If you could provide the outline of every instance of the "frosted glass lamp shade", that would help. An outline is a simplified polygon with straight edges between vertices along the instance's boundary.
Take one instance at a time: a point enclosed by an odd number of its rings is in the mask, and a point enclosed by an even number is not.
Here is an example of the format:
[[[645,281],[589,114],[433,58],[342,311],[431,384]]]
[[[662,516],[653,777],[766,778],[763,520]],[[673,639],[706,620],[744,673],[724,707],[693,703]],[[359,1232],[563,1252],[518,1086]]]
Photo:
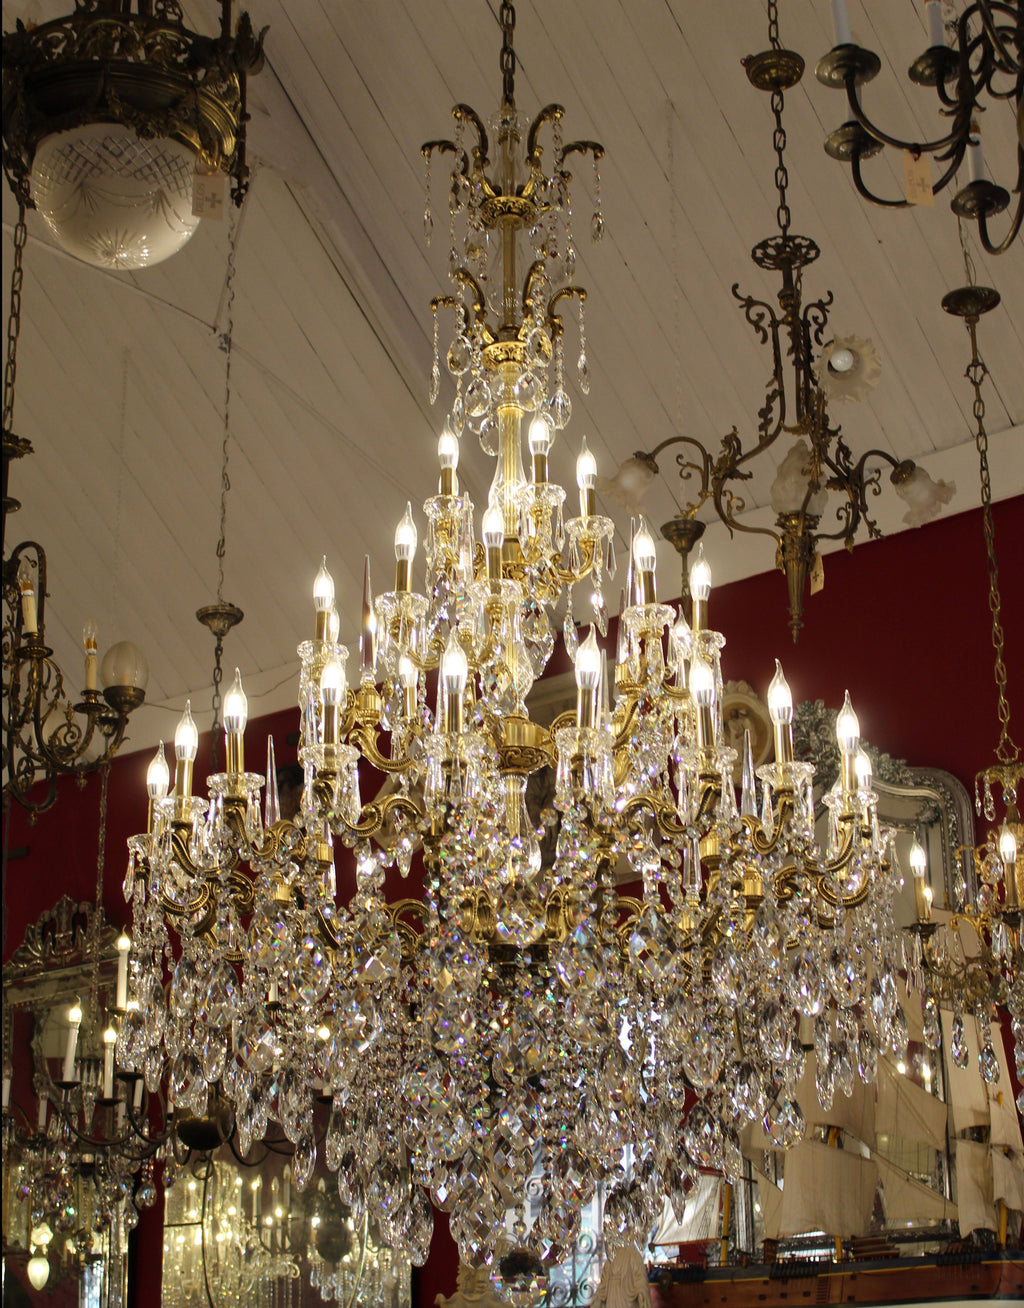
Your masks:
[[[147,659],[140,649],[128,640],[114,643],[107,651],[102,661],[101,672],[101,679],[104,690],[116,687],[144,691],[148,683],[149,670]]]
[[[191,148],[171,139],[140,140],[131,128],[114,123],[94,123],[47,137],[36,150],[30,187],[35,205],[63,249],[92,266],[117,269],[134,269],[156,264],[177,252],[189,240],[200,220],[192,215],[192,192],[195,157]]]

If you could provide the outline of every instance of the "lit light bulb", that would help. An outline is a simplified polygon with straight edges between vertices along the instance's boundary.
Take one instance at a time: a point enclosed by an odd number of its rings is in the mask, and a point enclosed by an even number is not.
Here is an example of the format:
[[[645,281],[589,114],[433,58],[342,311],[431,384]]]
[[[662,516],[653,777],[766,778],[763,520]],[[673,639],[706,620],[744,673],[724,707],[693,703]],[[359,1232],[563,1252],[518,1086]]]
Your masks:
[[[699,544],[696,557],[690,567],[689,572],[689,587],[692,598],[702,603],[706,603],[709,598],[712,582],[711,568],[704,555],[703,544]]]
[[[329,707],[339,705],[346,692],[347,684],[345,669],[339,658],[331,657],[325,664],[320,677],[320,693],[324,704]]]
[[[394,544],[396,567],[395,592],[406,593],[410,590],[412,562],[415,554],[418,537],[416,526],[412,516],[411,503],[407,503],[407,508],[395,531]]]
[[[632,555],[636,576],[636,602],[642,605],[656,603],[655,574],[657,558],[655,542],[645,518],[641,514],[634,536],[632,546]]]
[[[322,563],[316,575],[313,590],[313,597],[315,609],[319,613],[328,613],[335,599],[335,588],[333,579],[326,566],[326,556],[323,556]]]
[[[998,838],[998,846],[1000,857],[1005,867],[1009,869],[1015,865],[1017,856],[1017,841],[1014,833],[1004,819]]]
[[[176,759],[190,763],[194,762],[198,748],[198,730],[191,713],[191,703],[189,698],[186,703],[184,712],[176,728],[174,741]]]
[[[594,488],[596,484],[597,470],[596,458],[588,448],[585,435],[582,442],[576,465],[576,476],[579,492],[581,516],[588,517],[593,516],[595,509]]]
[[[715,698],[715,690],[714,675],[712,667],[698,652],[692,659],[689,674],[689,689],[695,703],[698,707],[709,708],[713,705]]]
[[[26,1267],[28,1278],[34,1290],[40,1291],[44,1288],[48,1280],[50,1269],[47,1257],[42,1253],[37,1252],[29,1260]]]
[[[411,503],[407,503],[407,508],[395,531],[394,542],[395,556],[397,561],[411,562],[415,554],[418,538],[417,529],[412,514]]]
[[[866,790],[870,788],[873,776],[871,761],[863,748],[859,748],[854,756],[854,766],[856,781],[858,789]]]
[[[842,752],[850,754],[857,749],[860,737],[859,719],[854,711],[848,689],[845,693],[843,705],[836,719],[836,731],[837,741]]]
[[[528,434],[528,441],[531,454],[535,456],[548,454],[553,440],[553,430],[549,420],[545,415],[539,414],[532,419]]]
[[[484,513],[482,518],[481,531],[483,543],[487,549],[501,549],[505,537],[503,512],[498,504],[492,503]]]
[[[156,753],[147,770],[147,790],[151,800],[157,801],[166,797],[170,782],[170,774],[164,751],[164,743],[161,739]]]
[[[418,681],[418,671],[412,660],[407,654],[403,654],[399,661],[398,673],[400,682],[404,689],[415,689]]]
[[[437,451],[441,472],[438,492],[443,496],[454,496],[457,492],[457,484],[456,471],[458,466],[460,450],[459,440],[451,428],[447,420],[438,440]]]
[[[453,628],[450,635],[441,659],[441,676],[445,691],[449,697],[461,696],[465,689],[468,677],[468,662],[466,654]]]
[[[913,875],[919,879],[924,878],[927,868],[927,854],[916,835],[909,852],[909,862]]]
[[[597,644],[595,628],[591,624],[587,638],[579,647],[575,661],[575,678],[578,688],[586,690],[595,690],[599,683],[601,667],[601,654]]]
[[[239,669],[236,667],[234,679],[224,699],[223,718],[224,729],[226,733],[241,734],[245,729],[247,721],[248,705],[246,696],[243,688]]]
[[[330,643],[337,643],[340,632],[340,617],[336,605],[332,603],[328,615],[326,640]]]
[[[783,672],[780,661],[776,658],[776,672],[769,686],[767,699],[770,715],[775,726],[792,724],[793,718],[793,705],[792,694]]]
[[[460,450],[460,442],[447,423],[438,437],[437,452],[440,466],[442,470],[455,470],[458,466]]]

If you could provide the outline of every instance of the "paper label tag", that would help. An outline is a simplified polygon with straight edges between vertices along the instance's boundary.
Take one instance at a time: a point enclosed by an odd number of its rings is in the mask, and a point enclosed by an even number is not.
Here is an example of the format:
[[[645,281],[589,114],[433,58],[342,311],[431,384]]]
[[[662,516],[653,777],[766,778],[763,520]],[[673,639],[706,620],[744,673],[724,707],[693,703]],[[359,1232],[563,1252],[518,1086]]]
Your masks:
[[[224,214],[226,183],[226,176],[219,171],[204,172],[197,169],[194,174],[193,182],[192,211],[194,217],[222,221]]]
[[[823,589],[824,583],[824,568],[823,559],[820,553],[817,553],[809,573],[809,591],[812,596],[818,593]]]
[[[930,156],[924,152],[916,156],[913,151],[903,151],[903,157],[906,200],[911,204],[930,207],[934,205],[934,197],[931,173]]]

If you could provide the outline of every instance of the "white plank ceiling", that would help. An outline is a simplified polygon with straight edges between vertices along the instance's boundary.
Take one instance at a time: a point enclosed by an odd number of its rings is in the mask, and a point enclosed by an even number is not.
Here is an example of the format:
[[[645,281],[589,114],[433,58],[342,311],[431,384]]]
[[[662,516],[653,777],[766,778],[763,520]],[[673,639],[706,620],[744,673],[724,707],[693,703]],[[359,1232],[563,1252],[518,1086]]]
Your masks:
[[[254,714],[295,702],[295,643],[310,632],[312,578],[325,551],[336,581],[344,635],[354,645],[363,554],[370,553],[380,583],[390,582],[393,528],[408,498],[417,506],[436,484],[435,439],[451,390],[430,410],[431,295],[446,288],[444,217],[429,250],[422,239],[422,140],[448,134],[456,99],[490,117],[499,96],[497,0],[250,0],[254,23],[269,24],[266,71],[251,82],[250,156],[260,165],[238,224],[225,597],[244,607],[246,620],[228,639],[227,660],[242,667]],[[574,392],[574,421],[552,455],[554,473],[568,486],[583,432],[608,476],[624,458],[678,431],[712,442],[735,425],[750,440],[769,367],[729,288],[775,299],[775,282],[750,263],[749,248],[776,229],[769,99],[749,86],[739,60],[766,47],[766,6],[758,0],[540,0],[517,7],[517,102],[526,114],[555,99],[566,106],[566,133],[603,141],[604,242],[581,240],[577,280],[586,286],[590,397]],[[213,643],[192,614],[215,597],[223,398],[227,225],[207,222],[173,260],[135,275],[101,273],[57,252],[30,215],[14,430],[34,441],[36,455],[12,467],[11,490],[25,506],[7,525],[7,545],[29,536],[43,543],[50,563],[47,638],[77,688],[81,622],[94,615],[102,643],[128,636],[145,649],[152,669],[148,697],[132,728],[135,744],[170,735],[186,694],[209,704]],[[817,239],[823,256],[804,276],[809,299],[834,291],[833,331],[872,337],[884,359],[883,381],[868,401],[835,410],[854,453],[876,446],[919,461],[960,487],[948,513],[978,503],[963,327],[939,310],[941,295],[965,280],[957,229],[944,194],[932,209],[890,213],[860,202],[846,171],[823,154],[822,137],[842,119],[842,97],[815,82],[812,66],[832,41],[826,0],[784,0],[781,39],[807,59],[808,72],[786,101],[793,229]],[[1000,260],[973,253],[979,281],[999,288],[1004,304],[982,325],[996,496],[1024,491],[1024,241]],[[904,135],[935,131],[933,96],[909,86],[904,69],[925,44],[923,7],[914,0],[850,1],[855,36],[883,56],[883,73],[864,95],[869,111]],[[755,537],[742,547],[712,528],[706,540],[720,580],[771,567],[771,543]],[[1008,104],[985,114],[985,148],[1000,181],[1012,172],[1014,131]],[[648,497],[651,520],[660,524],[683,498],[668,461]],[[466,440],[461,475],[478,505],[490,479],[489,460]],[[4,28],[68,7],[4,2]],[[744,490],[756,521],[766,518],[771,466]],[[577,169],[576,222],[585,233],[592,196],[590,168]],[[879,504],[886,529],[900,530],[903,507],[888,490]],[[9,269],[14,202],[4,190],[4,262]],[[191,21],[209,31],[218,6],[190,3]],[[666,545],[662,564],[675,586],[675,558]]]

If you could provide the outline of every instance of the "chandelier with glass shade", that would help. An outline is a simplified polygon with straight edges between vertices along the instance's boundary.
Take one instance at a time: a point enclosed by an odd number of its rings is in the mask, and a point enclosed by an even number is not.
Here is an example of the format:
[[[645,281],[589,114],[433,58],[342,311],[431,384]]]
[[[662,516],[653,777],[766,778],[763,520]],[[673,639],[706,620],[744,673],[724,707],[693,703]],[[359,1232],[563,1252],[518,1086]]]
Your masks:
[[[262,33],[255,33],[245,12],[232,31],[232,0],[220,0],[220,33],[214,38],[188,28],[177,0],[75,0],[73,12],[40,24],[18,22],[3,38],[4,171],[20,204],[37,209],[59,246],[83,261],[103,268],[130,269],[151,266],[174,254],[190,239],[204,214],[222,214],[223,190],[218,174],[230,176],[234,201],[241,204],[250,176],[245,160],[246,80],[263,66]]]
[[[549,479],[548,450],[570,408],[558,359],[560,301],[582,295],[571,284],[568,155],[594,143],[562,146],[554,104],[525,128],[515,106],[512,6],[502,5],[502,103],[490,135],[466,105],[453,112],[474,140],[430,145],[453,155],[450,210],[466,227],[450,263],[457,334],[446,356],[460,397],[438,442],[439,489],[423,503],[424,573],[418,571],[421,528],[409,506],[396,527],[394,585],[373,597],[367,573],[357,665],[350,679],[326,560],[313,583],[314,628],[299,648],[303,802],[295,821],[282,819],[274,781],[246,769],[246,698],[238,675],[224,699],[225,769],[193,793],[198,731],[187,708],[175,734],[173,779],[162,746],[149,771],[149,830],[130,840],[131,998],[117,1037],[118,1066],[156,1088],[165,1074],[180,1122],[232,1122],[243,1156],[275,1120],[294,1145],[293,1184],[302,1191],[321,1152],[352,1212],[368,1212],[383,1240],[421,1262],[431,1240],[431,1204],[447,1212],[463,1258],[492,1265],[506,1283],[537,1282],[578,1231],[581,1209],[600,1187],[606,1246],[646,1236],[667,1192],[678,1209],[700,1166],[740,1172],[739,1127],[757,1117],[781,1148],[802,1136],[800,1022],[812,1022],[823,1101],[873,1077],[878,1050],[906,1044],[896,977],[903,950],[892,912],[897,875],[890,833],[879,828],[870,772],[849,700],[838,717],[842,775],[827,799],[827,831],[817,839],[810,765],[793,759],[791,691],[778,667],[769,692],[776,760],[755,770],[747,740],[738,794],[722,720],[722,635],[711,626],[711,569],[701,550],[691,560],[687,611],[659,601],[652,534],[642,518],[633,525],[615,650],[606,650],[604,589],[614,576],[613,523],[595,511],[596,459],[581,440],[574,496]],[[575,670],[575,704],[545,729],[531,718],[527,697],[554,652],[557,609]],[[459,483],[460,428],[476,429],[497,460],[488,503],[479,515]],[[580,586],[591,598],[595,625],[578,640],[571,595]],[[550,775],[552,800],[539,814],[526,803],[530,777]],[[356,884],[344,903],[337,869]]]

